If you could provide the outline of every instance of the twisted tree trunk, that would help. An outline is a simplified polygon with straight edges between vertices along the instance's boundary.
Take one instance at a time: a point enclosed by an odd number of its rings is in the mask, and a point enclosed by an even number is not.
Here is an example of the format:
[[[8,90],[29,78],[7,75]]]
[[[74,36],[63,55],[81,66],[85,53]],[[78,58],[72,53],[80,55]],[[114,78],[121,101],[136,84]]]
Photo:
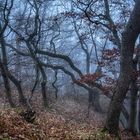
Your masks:
[[[105,130],[106,128],[109,132],[110,133],[117,135],[118,134],[119,124],[119,119],[123,102],[126,96],[126,94],[130,84],[132,76],[133,76],[133,58],[134,48],[136,40],[137,39],[140,32],[140,0],[137,0],[134,8],[127,25],[122,35],[122,40],[121,53],[120,72],[120,73],[117,85],[112,98],[108,112],[107,121],[106,119]]]

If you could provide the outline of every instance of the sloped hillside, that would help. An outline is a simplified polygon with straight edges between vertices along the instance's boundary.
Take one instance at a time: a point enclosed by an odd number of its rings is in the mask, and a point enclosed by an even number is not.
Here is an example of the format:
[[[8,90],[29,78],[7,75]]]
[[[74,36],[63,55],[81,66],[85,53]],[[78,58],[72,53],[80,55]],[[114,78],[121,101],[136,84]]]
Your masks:
[[[78,104],[73,104],[75,103],[68,101],[70,102],[66,102],[63,104],[55,104],[52,109],[46,111],[42,110],[38,110],[36,114],[36,118],[34,123],[30,123],[26,122],[24,118],[20,116],[20,112],[23,111],[19,108],[13,109],[10,108],[6,109],[0,109],[0,140],[116,140],[115,138],[111,138],[110,135],[103,133],[99,130],[103,127],[102,116],[92,111],[90,112],[90,116],[88,117],[87,118],[86,113],[83,107],[78,106]],[[122,133],[122,140],[128,140],[128,134],[126,134]],[[139,138],[137,138],[129,136],[132,140],[139,140]],[[65,103],[65,108],[64,106]]]
[[[40,115],[37,116],[36,120],[33,124],[29,123],[26,122],[19,114],[17,109],[1,109],[0,112],[0,139],[3,140],[77,140],[88,139],[91,134],[92,133],[97,129],[97,125],[96,128],[92,127],[90,124],[84,123],[77,123],[76,121],[72,120],[66,119],[60,115],[57,115],[53,113],[45,112],[40,112]]]
[[[23,119],[16,111],[17,110],[6,109],[5,111],[4,109],[2,110],[1,108],[0,113],[0,139],[3,140],[32,140],[45,139],[46,137],[44,132],[40,129],[39,125],[30,124],[28,123],[24,120]]]

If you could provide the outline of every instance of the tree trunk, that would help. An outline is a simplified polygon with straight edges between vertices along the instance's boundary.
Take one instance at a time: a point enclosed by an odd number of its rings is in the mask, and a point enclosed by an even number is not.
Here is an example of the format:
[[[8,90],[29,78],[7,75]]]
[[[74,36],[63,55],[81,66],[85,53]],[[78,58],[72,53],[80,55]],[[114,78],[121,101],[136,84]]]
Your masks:
[[[15,107],[15,106],[12,100],[11,94],[11,90],[10,83],[8,78],[7,67],[7,58],[5,46],[5,41],[3,35],[3,33],[1,33],[0,40],[1,50],[2,54],[2,58],[0,58],[0,67],[2,75],[4,82],[6,93],[7,97],[11,107]],[[0,32],[2,30],[1,23],[0,25]]]
[[[38,60],[38,66],[40,70],[42,77],[42,81],[41,85],[42,91],[42,95],[44,106],[44,107],[48,107],[48,100],[46,92],[46,88],[47,78],[46,74],[42,66]]]
[[[130,92],[131,90],[130,106],[130,110],[129,123],[128,130],[134,134],[136,133],[136,121],[137,107],[137,95],[138,91],[137,82],[137,77],[133,77],[135,78],[131,81],[131,87]],[[134,61],[133,67],[136,73],[137,70],[137,61],[136,63],[134,59]]]
[[[126,96],[126,94],[130,84],[132,75],[133,75],[133,65],[132,67],[133,61],[133,55],[135,43],[138,36],[140,32],[140,0],[137,0],[135,4],[135,6],[132,13],[131,12],[131,16],[125,30],[122,35],[122,40],[121,53],[120,72],[119,78],[116,89],[114,92],[113,97],[110,104],[106,122],[105,127],[109,132],[109,133],[116,134],[114,135],[118,134],[119,124],[119,118],[123,102]]]
[[[130,86],[133,86],[130,88],[133,88],[131,94],[130,109],[129,124],[129,128],[128,126],[129,131],[133,133],[134,135],[136,132],[136,120],[137,106],[137,90],[138,92],[137,87],[136,85],[133,85],[134,83]]]
[[[48,101],[47,97],[46,90],[47,77],[42,65],[41,64],[40,60],[39,59],[36,55],[36,54],[32,48],[32,44],[33,46],[32,42],[31,44],[32,40],[28,40],[30,41],[26,41],[26,45],[27,45],[30,51],[31,55],[31,56],[36,64],[36,65],[40,72],[42,76],[41,91],[42,89],[42,96],[44,107],[48,107]]]
[[[137,114],[138,118],[137,116],[138,121],[137,119],[138,122],[138,126],[137,124],[138,128],[138,132],[137,130],[138,134],[140,134],[140,91],[139,93],[138,102],[138,106],[137,111],[138,109]]]
[[[15,105],[12,100],[11,91],[10,85],[7,74],[3,65],[1,61],[1,58],[0,61],[0,66],[1,72],[3,79],[6,92],[6,95],[8,100],[11,107],[15,107]]]
[[[42,91],[42,95],[44,106],[44,107],[48,107],[48,102],[46,94],[46,81],[43,81],[41,84]]]
[[[120,85],[118,85],[113,97],[110,104],[107,118],[105,127],[106,127],[109,132],[115,134],[117,134],[119,126],[119,118],[121,110],[122,104],[125,98],[129,83],[128,81],[126,84],[125,80],[121,80],[119,81]]]
[[[20,81],[18,81],[9,71],[7,72],[8,74],[9,79],[13,82],[16,87],[18,91],[19,97],[19,102],[24,106],[28,107],[27,101],[23,93],[22,87],[21,86]]]
[[[3,36],[2,34],[0,40],[2,52],[2,62],[4,66],[4,69],[7,75],[7,79],[8,78],[14,83],[17,88],[19,95],[19,100],[23,105],[27,105],[27,103],[25,97],[24,97],[22,89],[20,84],[18,80],[9,72],[8,67],[7,59],[6,44]]]
[[[58,75],[57,71],[54,71],[54,73],[55,77],[54,75],[55,78],[52,84],[52,86],[55,90],[55,98],[57,101],[58,97],[58,89],[56,85],[55,85],[57,81],[57,73]]]

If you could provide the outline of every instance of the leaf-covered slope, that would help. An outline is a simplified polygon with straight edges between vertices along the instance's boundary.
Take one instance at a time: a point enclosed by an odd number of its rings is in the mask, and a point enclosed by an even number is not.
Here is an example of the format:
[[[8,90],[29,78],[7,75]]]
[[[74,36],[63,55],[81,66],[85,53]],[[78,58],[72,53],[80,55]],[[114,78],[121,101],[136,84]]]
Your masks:
[[[34,124],[27,123],[19,114],[17,111],[10,109],[5,109],[7,110],[1,109],[0,112],[0,139],[5,140],[3,139],[22,140],[76,140],[85,139],[89,137],[89,135],[97,128],[92,127],[89,125],[85,123],[86,124],[81,124],[71,120],[67,120],[60,115],[52,114],[54,113],[45,112],[41,112],[39,116],[37,116],[37,118]]]
[[[1,108],[0,113],[0,139],[5,140],[7,139],[11,140],[9,139],[16,140],[34,140],[45,139],[45,134],[39,127],[39,125],[36,125],[30,124],[23,120],[21,116],[14,110],[9,109],[3,110]]]
[[[85,114],[83,107],[82,108],[74,105],[71,101],[67,105],[65,101],[65,105],[66,109],[62,104],[56,107],[51,111],[52,112],[43,110],[44,111],[37,111],[36,118],[35,122],[33,124],[29,123],[28,123],[19,115],[21,111],[21,109],[0,109],[0,140],[114,140],[116,139],[109,137],[111,136],[106,133],[101,133],[102,124],[100,116],[96,114],[97,113],[91,111],[89,118],[86,117]],[[137,140],[140,138],[135,138],[130,136],[127,134],[121,134],[122,136],[122,140],[127,140],[131,137],[131,140]],[[57,108],[58,110],[55,109]]]

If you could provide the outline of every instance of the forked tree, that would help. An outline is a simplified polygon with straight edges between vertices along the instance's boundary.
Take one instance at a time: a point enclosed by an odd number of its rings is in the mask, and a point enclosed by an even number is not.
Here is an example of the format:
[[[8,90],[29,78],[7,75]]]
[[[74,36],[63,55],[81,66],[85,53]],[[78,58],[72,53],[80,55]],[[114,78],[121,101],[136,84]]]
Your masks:
[[[131,82],[134,75],[135,71],[133,67],[133,57],[135,44],[140,32],[140,9],[139,4],[140,6],[140,0],[137,0],[135,4],[134,8],[131,14],[128,22],[122,34],[121,49],[120,68],[120,72],[119,77],[116,88],[113,94],[109,109],[105,126],[105,129],[109,131],[109,133],[114,134],[118,134],[119,124],[119,119],[123,102],[126,96],[126,94],[130,85],[130,81]]]

